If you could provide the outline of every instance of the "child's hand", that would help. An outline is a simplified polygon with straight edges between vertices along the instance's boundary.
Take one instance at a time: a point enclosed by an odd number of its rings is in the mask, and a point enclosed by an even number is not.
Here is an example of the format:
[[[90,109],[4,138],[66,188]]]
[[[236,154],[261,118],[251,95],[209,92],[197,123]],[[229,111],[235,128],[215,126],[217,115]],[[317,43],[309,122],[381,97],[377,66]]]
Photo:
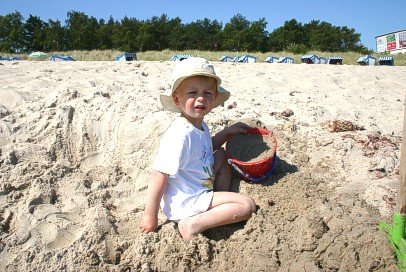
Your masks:
[[[245,134],[247,133],[247,129],[250,128],[249,126],[244,123],[240,122],[238,122],[226,128],[227,132],[231,137],[231,135],[240,134]]]
[[[236,134],[247,134],[247,129],[251,127],[245,124],[246,123],[239,122],[225,128],[212,137],[213,149],[214,150],[219,150],[226,141],[232,136]]]
[[[140,224],[140,228],[143,233],[147,233],[152,232],[156,230],[158,226],[158,219],[154,216],[144,215],[144,216]]]

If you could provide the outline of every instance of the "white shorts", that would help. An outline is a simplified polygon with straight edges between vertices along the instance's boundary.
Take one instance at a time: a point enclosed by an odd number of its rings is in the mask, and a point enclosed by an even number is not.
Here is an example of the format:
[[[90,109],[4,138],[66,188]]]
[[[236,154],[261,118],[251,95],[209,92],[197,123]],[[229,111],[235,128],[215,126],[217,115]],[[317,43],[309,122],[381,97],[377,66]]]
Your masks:
[[[207,211],[211,203],[213,196],[213,191],[205,191],[200,194],[196,196],[191,197],[186,200],[182,202],[182,206],[180,207],[171,207],[172,209],[171,213],[173,214],[172,218],[168,218],[169,220],[177,222],[184,218],[193,216],[204,212]]]

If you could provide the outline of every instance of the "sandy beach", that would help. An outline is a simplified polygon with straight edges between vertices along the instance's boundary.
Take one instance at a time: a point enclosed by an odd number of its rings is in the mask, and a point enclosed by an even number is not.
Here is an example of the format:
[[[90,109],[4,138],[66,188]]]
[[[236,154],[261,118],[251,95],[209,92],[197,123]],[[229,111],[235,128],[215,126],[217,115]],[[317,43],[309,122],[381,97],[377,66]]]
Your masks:
[[[213,134],[236,120],[271,130],[277,139],[277,159],[274,171],[267,180],[257,183],[244,182],[236,173],[233,178],[233,190],[253,197],[258,205],[258,212],[248,221],[209,230],[190,241],[183,241],[174,223],[165,222],[165,217],[160,213],[160,227],[156,233],[141,234],[138,226],[142,216],[151,167],[162,135],[176,114],[164,111],[158,97],[169,85],[170,74],[175,62],[60,62],[21,61],[0,62],[0,271],[398,271],[394,252],[388,238],[378,229],[381,220],[391,224],[396,203],[405,102],[406,66],[376,66],[249,63],[214,63],[216,71],[231,94],[230,99],[207,116],[206,120]]]

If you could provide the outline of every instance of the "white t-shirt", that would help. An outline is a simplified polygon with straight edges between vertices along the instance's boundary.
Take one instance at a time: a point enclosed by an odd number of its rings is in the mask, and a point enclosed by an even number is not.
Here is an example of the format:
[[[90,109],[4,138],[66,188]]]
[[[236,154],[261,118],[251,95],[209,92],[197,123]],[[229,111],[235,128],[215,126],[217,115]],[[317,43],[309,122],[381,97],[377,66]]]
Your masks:
[[[203,122],[202,125],[203,131],[196,128],[183,117],[179,117],[174,120],[161,139],[158,153],[152,168],[157,171],[169,174],[168,182],[161,201],[161,208],[169,220],[177,220],[198,214],[207,210],[212,199],[214,178],[213,167],[214,162],[212,142],[211,136],[207,124]]]

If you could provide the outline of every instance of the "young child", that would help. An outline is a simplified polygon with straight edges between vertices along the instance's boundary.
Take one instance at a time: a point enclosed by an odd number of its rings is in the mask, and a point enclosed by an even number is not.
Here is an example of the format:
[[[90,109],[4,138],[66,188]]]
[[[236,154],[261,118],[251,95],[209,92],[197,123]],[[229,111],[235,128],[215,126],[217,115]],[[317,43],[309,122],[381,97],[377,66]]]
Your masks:
[[[213,65],[203,58],[189,58],[178,63],[172,73],[172,87],[171,94],[159,96],[164,109],[175,112],[179,112],[180,116],[175,119],[162,137],[159,150],[153,166],[147,194],[146,204],[143,218],[140,225],[142,232],[148,233],[156,230],[158,225],[158,213],[160,205],[168,219],[177,222],[179,231],[184,239],[189,240],[207,229],[249,219],[256,210],[256,204],[251,197],[229,191],[232,177],[232,169],[227,162],[226,152],[221,147],[227,140],[231,136],[238,133],[246,133],[248,126],[242,123],[238,123],[228,127],[211,137],[208,126],[203,120],[206,115],[229,98],[230,93],[221,87],[221,79],[216,75]]]

